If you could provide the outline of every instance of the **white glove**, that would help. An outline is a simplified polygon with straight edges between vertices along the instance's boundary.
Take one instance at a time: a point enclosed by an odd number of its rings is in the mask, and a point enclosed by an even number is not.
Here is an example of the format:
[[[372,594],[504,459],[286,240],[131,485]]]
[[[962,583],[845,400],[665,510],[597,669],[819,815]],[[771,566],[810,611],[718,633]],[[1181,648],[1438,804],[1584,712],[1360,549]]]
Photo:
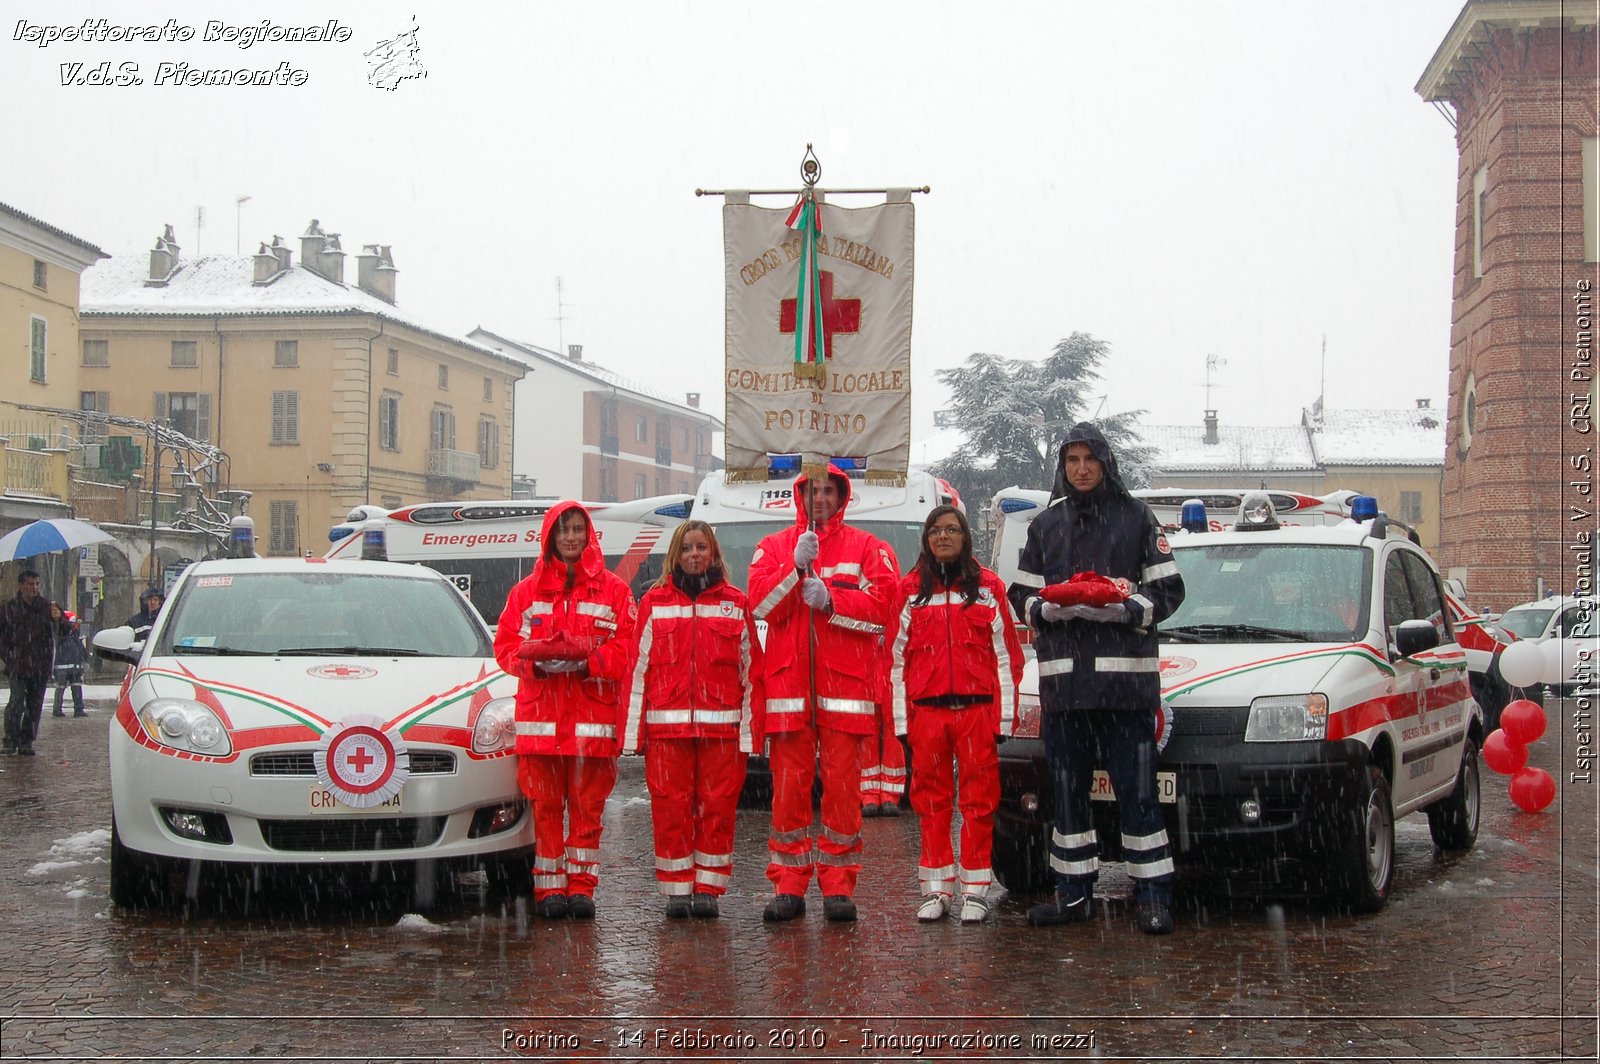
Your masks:
[[[1102,623],[1125,623],[1128,618],[1128,611],[1126,606],[1120,602],[1100,607],[1085,605],[1080,605],[1072,608],[1078,611],[1077,616],[1085,620]]]
[[[577,660],[548,659],[535,662],[543,672],[554,674],[580,671],[585,665],[585,661]]]
[[[805,579],[801,586],[801,595],[806,604],[813,609],[820,611],[825,611],[829,608],[831,599],[827,586],[820,578],[813,576]]]
[[[1080,607],[1063,605],[1046,601],[1041,604],[1039,614],[1041,620],[1048,622],[1061,622],[1075,618]]]
[[[793,557],[796,567],[803,569],[811,565],[818,557],[820,546],[816,532],[808,530],[800,535],[795,545]]]

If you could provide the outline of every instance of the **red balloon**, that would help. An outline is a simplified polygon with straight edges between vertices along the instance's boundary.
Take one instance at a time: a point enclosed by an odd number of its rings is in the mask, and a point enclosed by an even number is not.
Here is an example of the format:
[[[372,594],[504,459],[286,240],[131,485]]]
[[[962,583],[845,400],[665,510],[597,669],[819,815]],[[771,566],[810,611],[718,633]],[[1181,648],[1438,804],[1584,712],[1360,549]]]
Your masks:
[[[1482,750],[1483,761],[1491,770],[1504,775],[1511,775],[1524,768],[1528,759],[1528,752],[1526,746],[1512,738],[1502,729],[1497,729],[1486,738]]]
[[[1500,719],[1500,727],[1515,741],[1525,744],[1531,744],[1543,735],[1546,729],[1547,719],[1544,709],[1536,703],[1526,699],[1518,699],[1507,704],[1502,711]]]
[[[1512,777],[1509,787],[1509,793],[1512,801],[1522,809],[1529,812],[1538,812],[1550,805],[1556,794],[1556,784],[1548,772],[1539,768],[1524,768]]]

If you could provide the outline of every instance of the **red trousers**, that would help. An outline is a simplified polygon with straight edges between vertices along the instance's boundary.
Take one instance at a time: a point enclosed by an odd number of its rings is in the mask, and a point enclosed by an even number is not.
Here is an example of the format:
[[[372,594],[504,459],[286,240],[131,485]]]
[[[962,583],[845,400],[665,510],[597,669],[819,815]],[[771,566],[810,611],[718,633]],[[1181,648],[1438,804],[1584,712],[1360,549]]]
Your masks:
[[[617,778],[616,758],[557,755],[520,755],[519,760],[519,784],[532,804],[535,834],[534,897],[536,901],[553,894],[593,895],[597,879],[603,808]]]
[[[887,803],[898,803],[905,792],[905,750],[894,731],[891,705],[884,703],[879,718],[879,727],[874,733],[864,736],[861,799],[863,806]]]
[[[715,739],[649,738],[644,749],[647,788],[651,796],[656,875],[662,895],[725,894],[731,876],[737,803],[744,780],[747,756],[739,750],[737,736]]]
[[[958,879],[961,893],[985,894],[992,880],[991,863],[994,815],[999,803],[1000,785],[992,703],[956,709],[911,707],[908,738],[912,756],[911,804],[920,821],[921,855],[918,877],[922,893],[954,894]],[[959,806],[962,815],[959,870],[952,849],[952,813],[957,801],[956,775],[960,775]]]
[[[861,831],[860,767],[865,736],[807,726],[800,730],[770,735],[769,761],[773,780],[772,822],[767,873],[776,893],[805,895],[814,870],[823,895],[853,895],[860,869]],[[819,760],[822,780],[821,823],[813,851],[811,791]]]

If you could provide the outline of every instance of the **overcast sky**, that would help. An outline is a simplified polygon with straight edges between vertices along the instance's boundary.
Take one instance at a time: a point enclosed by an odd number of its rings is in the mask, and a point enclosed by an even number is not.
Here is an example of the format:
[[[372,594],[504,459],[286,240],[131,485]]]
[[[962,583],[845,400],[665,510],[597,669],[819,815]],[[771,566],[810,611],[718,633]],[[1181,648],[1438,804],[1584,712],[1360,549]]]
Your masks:
[[[7,2],[0,62],[8,147],[0,156],[0,199],[116,254],[146,254],[167,222],[188,254],[233,253],[237,234],[246,252],[278,233],[292,246],[313,216],[354,255],[365,242],[392,245],[401,306],[443,331],[464,334],[477,326],[548,347],[582,342],[586,358],[672,392],[697,391],[720,413],[724,323],[720,199],[694,197],[695,188],[794,188],[806,142],[814,142],[826,187],[932,186],[916,198],[915,439],[928,435],[945,395],[933,374],[979,351],[1036,359],[1074,330],[1111,343],[1103,390],[1108,410],[1147,409],[1147,423],[1197,423],[1205,406],[1206,355],[1218,356],[1210,400],[1226,423],[1291,424],[1320,391],[1323,337],[1330,406],[1397,406],[1446,395],[1456,158],[1452,127],[1412,89],[1461,7],[1460,0],[958,3],[611,2],[162,4]],[[61,25],[99,17],[116,24],[174,22],[196,30],[193,42],[85,43],[18,41],[19,23]],[[205,43],[205,24],[220,10],[291,26],[337,21],[351,32],[347,43]],[[186,87],[154,84],[160,62],[207,68],[292,68],[306,75],[300,87]],[[376,88],[363,53],[415,26],[424,77]],[[62,64],[137,63],[143,86],[62,86]]]

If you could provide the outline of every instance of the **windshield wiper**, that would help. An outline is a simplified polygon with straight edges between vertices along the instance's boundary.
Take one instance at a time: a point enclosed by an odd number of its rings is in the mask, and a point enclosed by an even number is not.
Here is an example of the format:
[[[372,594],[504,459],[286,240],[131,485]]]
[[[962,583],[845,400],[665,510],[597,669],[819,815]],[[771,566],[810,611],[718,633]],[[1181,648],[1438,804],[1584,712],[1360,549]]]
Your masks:
[[[201,655],[234,656],[270,656],[271,652],[267,651],[245,649],[219,645],[197,645],[189,646],[177,645],[171,649],[172,656]]]
[[[344,645],[340,646],[282,648],[275,653],[281,656],[314,656],[331,655],[379,657],[390,656],[432,656],[422,651],[406,648],[375,647],[360,645]]]
[[[1160,635],[1178,642],[1191,642],[1198,643],[1234,641],[1241,638],[1250,641],[1285,642],[1303,642],[1312,641],[1308,633],[1251,624],[1233,623],[1229,624],[1199,624],[1159,628]]]

